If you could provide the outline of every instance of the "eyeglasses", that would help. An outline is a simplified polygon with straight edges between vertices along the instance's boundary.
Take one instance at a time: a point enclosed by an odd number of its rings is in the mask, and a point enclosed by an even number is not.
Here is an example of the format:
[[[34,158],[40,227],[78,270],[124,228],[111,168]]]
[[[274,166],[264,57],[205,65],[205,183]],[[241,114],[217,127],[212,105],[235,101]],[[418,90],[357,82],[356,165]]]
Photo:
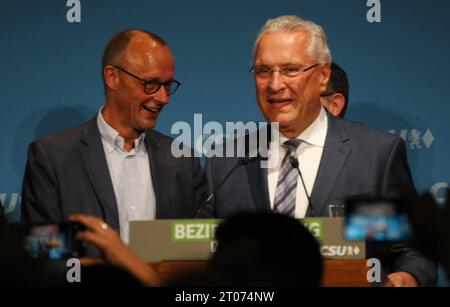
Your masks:
[[[144,86],[144,91],[145,93],[150,95],[155,93],[163,86],[168,96],[172,95],[178,88],[181,84],[179,81],[175,80],[170,80],[165,82],[161,82],[157,79],[153,79],[145,80],[120,67],[121,66],[113,66],[113,67],[126,74],[127,74],[132,77],[141,82]]]
[[[269,68],[271,67],[260,65],[262,66],[253,66],[250,70],[250,72],[254,73],[256,77],[263,79],[265,79],[269,77],[273,72],[280,72],[283,76],[290,77],[295,77],[299,75],[300,73],[305,72],[321,64],[317,63],[306,68],[302,68],[301,66],[290,65],[282,67],[276,68]]]

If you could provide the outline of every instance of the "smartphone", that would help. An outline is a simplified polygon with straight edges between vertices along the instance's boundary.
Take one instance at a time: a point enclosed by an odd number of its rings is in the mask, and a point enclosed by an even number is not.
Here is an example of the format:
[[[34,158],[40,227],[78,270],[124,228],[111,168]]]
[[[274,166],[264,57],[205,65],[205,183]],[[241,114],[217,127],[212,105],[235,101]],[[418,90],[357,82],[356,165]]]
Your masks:
[[[366,199],[359,199],[357,200],[347,200],[345,206],[345,215],[344,238],[347,240],[359,240],[384,242],[385,241],[391,242],[406,241],[412,239],[412,231],[407,215],[403,209],[403,205],[400,201],[394,200]]]
[[[86,247],[84,242],[74,239],[77,232],[86,228],[82,225],[74,222],[62,222],[64,223],[44,224],[38,224],[22,226],[22,232],[25,237],[25,248],[31,257],[35,259],[56,260],[60,260],[72,258],[79,258],[85,256]]]

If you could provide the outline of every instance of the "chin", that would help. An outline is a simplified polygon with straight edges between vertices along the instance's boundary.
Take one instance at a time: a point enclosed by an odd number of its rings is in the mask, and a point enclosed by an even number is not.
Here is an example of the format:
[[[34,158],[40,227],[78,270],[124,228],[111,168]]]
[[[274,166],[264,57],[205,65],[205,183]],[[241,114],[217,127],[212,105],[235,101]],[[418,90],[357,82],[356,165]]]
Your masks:
[[[153,129],[156,125],[156,121],[151,121],[153,122],[146,122],[141,124],[140,126],[142,130],[144,130]]]
[[[278,122],[281,129],[282,126],[283,127],[289,126],[293,121],[293,119],[288,116],[285,115],[287,114],[279,114],[275,116],[271,116],[271,122]]]

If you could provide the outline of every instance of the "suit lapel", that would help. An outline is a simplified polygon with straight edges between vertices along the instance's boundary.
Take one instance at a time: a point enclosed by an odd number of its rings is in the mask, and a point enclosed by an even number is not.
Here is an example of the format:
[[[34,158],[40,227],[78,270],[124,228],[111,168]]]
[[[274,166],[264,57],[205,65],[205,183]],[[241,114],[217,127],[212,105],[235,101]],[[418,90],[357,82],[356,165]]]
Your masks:
[[[268,187],[267,168],[262,168],[261,165],[262,160],[256,160],[246,165],[247,176],[252,196],[257,212],[266,211],[270,211],[270,204]],[[269,123],[266,131],[258,130],[257,133],[257,146],[256,150],[248,147],[246,149],[246,156],[261,156],[261,152],[267,153],[271,139],[271,127]],[[260,144],[260,137],[267,140],[266,144]],[[250,144],[248,136],[245,143],[246,145]],[[259,135],[262,133],[262,136]]]
[[[339,120],[332,117],[333,116],[328,115],[328,128],[327,135],[322,156],[311,197],[311,204],[317,214],[321,212],[323,209],[335,183],[340,173],[351,150],[350,146],[347,144],[348,138],[338,123]]]
[[[267,175],[267,169],[259,167],[261,161],[257,160],[246,165],[247,175],[250,189],[257,212],[266,211],[270,211],[270,205],[268,188]]]
[[[114,228],[119,230],[119,222],[117,205],[113,187],[100,134],[97,125],[96,117],[89,121],[81,136],[80,142],[81,140],[80,152],[90,181],[99,200],[104,220]]]
[[[155,195],[155,219],[163,218],[170,215],[168,211],[172,207],[167,204],[169,204],[172,186],[169,181],[172,177],[170,174],[170,168],[167,162],[168,162],[167,155],[169,151],[163,150],[161,147],[160,138],[157,133],[150,129],[146,133],[145,141],[149,159],[152,182]],[[164,194],[160,192],[164,190]]]

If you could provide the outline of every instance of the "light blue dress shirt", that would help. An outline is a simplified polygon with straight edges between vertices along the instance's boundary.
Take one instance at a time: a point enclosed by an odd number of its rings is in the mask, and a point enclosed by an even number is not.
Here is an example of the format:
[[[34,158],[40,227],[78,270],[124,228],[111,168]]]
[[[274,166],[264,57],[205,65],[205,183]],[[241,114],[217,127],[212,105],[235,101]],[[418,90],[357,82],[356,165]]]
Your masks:
[[[118,132],[105,121],[100,110],[97,117],[97,122],[100,133],[113,186],[118,209],[120,229],[120,235],[123,241],[128,244],[129,240],[129,222],[139,220],[153,220],[155,217],[155,196],[148,155],[145,144],[145,133],[142,133],[134,142],[134,148],[128,152],[124,149],[125,142]]]

